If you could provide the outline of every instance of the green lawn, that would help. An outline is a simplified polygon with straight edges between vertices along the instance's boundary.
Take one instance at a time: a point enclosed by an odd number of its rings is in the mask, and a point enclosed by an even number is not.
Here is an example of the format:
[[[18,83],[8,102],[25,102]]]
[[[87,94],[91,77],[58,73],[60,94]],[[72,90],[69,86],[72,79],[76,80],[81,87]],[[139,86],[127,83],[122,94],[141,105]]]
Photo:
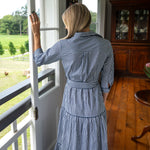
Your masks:
[[[25,78],[27,77],[23,76],[24,71],[29,68],[29,62],[25,61],[20,61],[8,59],[9,60],[5,59],[0,59],[0,83],[3,83],[1,84],[0,85],[0,92],[16,84],[20,81],[27,79]],[[4,72],[8,72],[8,76],[5,76]]]
[[[0,35],[0,41],[4,49],[8,49],[9,42],[13,42],[14,45],[16,49],[19,49],[21,45],[24,45],[24,42],[28,40],[28,35],[20,35],[22,36],[18,35]]]
[[[21,61],[10,59],[0,59],[0,92],[1,92],[6,89],[16,84],[21,81],[25,80],[26,78],[23,74],[24,70],[28,69],[29,67],[29,62],[27,61]],[[14,98],[4,104],[0,106],[0,115],[9,109],[13,106],[17,104],[17,103],[21,101],[25,98],[30,95],[30,89],[28,89],[28,90],[20,94]],[[5,134],[9,132],[11,128],[9,125],[6,129],[1,132],[0,133],[0,138],[2,138]],[[24,114],[18,119],[16,120],[19,122],[28,115],[28,112],[27,112]],[[21,145],[21,138],[18,139],[19,144],[19,148]],[[6,77],[4,73],[4,72],[8,72],[8,74]],[[9,150],[13,149],[11,147],[7,149]],[[29,136],[29,130],[28,132],[28,138]]]
[[[1,92],[14,85],[26,79],[27,79],[26,76],[23,75],[24,71],[29,68],[29,61],[23,61],[22,55],[20,58],[10,59],[0,59],[0,92]],[[0,115],[7,111],[8,110],[13,106],[15,105],[24,99],[31,94],[30,89],[29,89],[15,97],[4,104],[0,106]],[[7,133],[11,130],[10,124],[7,128],[6,128],[1,132],[0,133],[0,139]],[[17,122],[19,122],[25,118],[29,113],[28,111],[25,113],[17,119]],[[28,149],[30,150],[30,133],[28,128],[27,133],[28,145]],[[18,140],[19,149],[23,149],[21,147],[21,137],[19,137]],[[8,72],[8,74],[9,75],[5,76],[4,72]],[[12,146],[11,145],[8,149],[8,150],[12,150]],[[40,81],[39,87],[43,86],[42,85]],[[41,68],[38,68],[39,73],[41,70]],[[30,56],[28,55],[27,55],[28,57]]]
[[[28,36],[12,35],[0,35],[0,41],[2,44],[5,51],[4,55],[0,56],[0,92],[1,92],[14,85],[26,79],[27,79],[26,76],[23,75],[24,71],[28,69],[29,67],[29,54],[23,56],[22,54],[21,56],[14,58],[6,58],[12,56],[9,54],[8,47],[9,42],[12,41],[14,44],[17,50],[17,51],[16,55],[20,55],[20,51],[18,50],[21,45],[24,45],[24,43],[27,39],[28,41]],[[31,94],[30,89],[29,89],[24,92],[20,94],[14,98],[2,105],[0,105],[0,115],[2,114],[21,101]],[[1,132],[0,133],[0,139],[7,133],[11,130],[10,124],[7,128],[6,128]],[[17,119],[17,122],[19,122],[29,114],[28,111],[25,113]],[[30,150],[30,133],[28,128],[27,132],[28,144],[28,149]],[[22,149],[21,142],[21,137],[19,137],[18,140],[19,150]],[[11,145],[8,149],[8,150],[12,150],[12,146]],[[7,74],[9,75],[5,76],[5,72],[9,73]],[[40,68],[37,70],[39,71],[42,69]],[[41,87],[41,82],[39,86]]]

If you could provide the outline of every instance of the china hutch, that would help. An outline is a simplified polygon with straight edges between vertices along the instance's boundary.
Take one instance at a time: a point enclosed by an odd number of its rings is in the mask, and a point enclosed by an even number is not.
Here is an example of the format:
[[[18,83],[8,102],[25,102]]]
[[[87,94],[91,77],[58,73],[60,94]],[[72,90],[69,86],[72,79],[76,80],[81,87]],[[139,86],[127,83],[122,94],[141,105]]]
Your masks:
[[[144,65],[148,62],[150,62],[150,0],[110,0],[112,7],[111,35],[111,39],[112,45],[114,52],[115,67],[116,73],[121,73],[131,75],[142,75],[144,74],[143,69],[144,69]]]

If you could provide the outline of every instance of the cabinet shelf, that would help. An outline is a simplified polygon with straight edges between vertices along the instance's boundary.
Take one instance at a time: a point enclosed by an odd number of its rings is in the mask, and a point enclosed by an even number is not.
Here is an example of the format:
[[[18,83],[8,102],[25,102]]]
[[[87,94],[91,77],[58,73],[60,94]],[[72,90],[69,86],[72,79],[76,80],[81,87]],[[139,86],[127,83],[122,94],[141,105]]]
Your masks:
[[[112,22],[111,20],[112,27],[111,36],[112,46],[114,51],[115,65],[115,70],[125,72],[131,74],[144,74],[143,70],[144,66],[147,62],[150,62],[150,5],[148,5],[150,2],[149,0],[138,0],[137,4],[136,1],[132,0],[111,0],[112,4]]]

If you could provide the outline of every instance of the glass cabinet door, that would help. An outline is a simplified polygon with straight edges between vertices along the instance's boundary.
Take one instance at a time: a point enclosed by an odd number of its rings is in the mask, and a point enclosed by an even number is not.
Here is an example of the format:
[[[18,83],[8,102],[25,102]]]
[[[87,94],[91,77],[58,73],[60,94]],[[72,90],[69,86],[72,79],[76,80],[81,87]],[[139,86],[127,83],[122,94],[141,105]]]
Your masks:
[[[120,40],[128,40],[128,36],[129,24],[129,10],[118,10],[120,11],[116,11],[116,28],[115,39]]]
[[[148,30],[149,14],[149,10],[135,10],[134,13],[134,38],[133,36],[134,40],[148,40]]]

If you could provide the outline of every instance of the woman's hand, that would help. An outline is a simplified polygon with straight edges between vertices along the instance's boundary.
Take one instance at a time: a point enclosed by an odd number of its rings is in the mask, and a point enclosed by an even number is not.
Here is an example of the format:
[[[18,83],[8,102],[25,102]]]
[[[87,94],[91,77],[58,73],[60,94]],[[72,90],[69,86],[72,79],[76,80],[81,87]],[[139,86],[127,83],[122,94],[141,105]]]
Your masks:
[[[38,35],[39,37],[40,33],[40,21],[36,13],[34,12],[30,15],[30,19],[32,28],[33,35],[36,35],[34,36]]]
[[[32,29],[34,41],[34,51],[38,49],[39,48],[41,48],[40,39],[40,21],[36,13],[34,11],[30,16],[30,18]]]

